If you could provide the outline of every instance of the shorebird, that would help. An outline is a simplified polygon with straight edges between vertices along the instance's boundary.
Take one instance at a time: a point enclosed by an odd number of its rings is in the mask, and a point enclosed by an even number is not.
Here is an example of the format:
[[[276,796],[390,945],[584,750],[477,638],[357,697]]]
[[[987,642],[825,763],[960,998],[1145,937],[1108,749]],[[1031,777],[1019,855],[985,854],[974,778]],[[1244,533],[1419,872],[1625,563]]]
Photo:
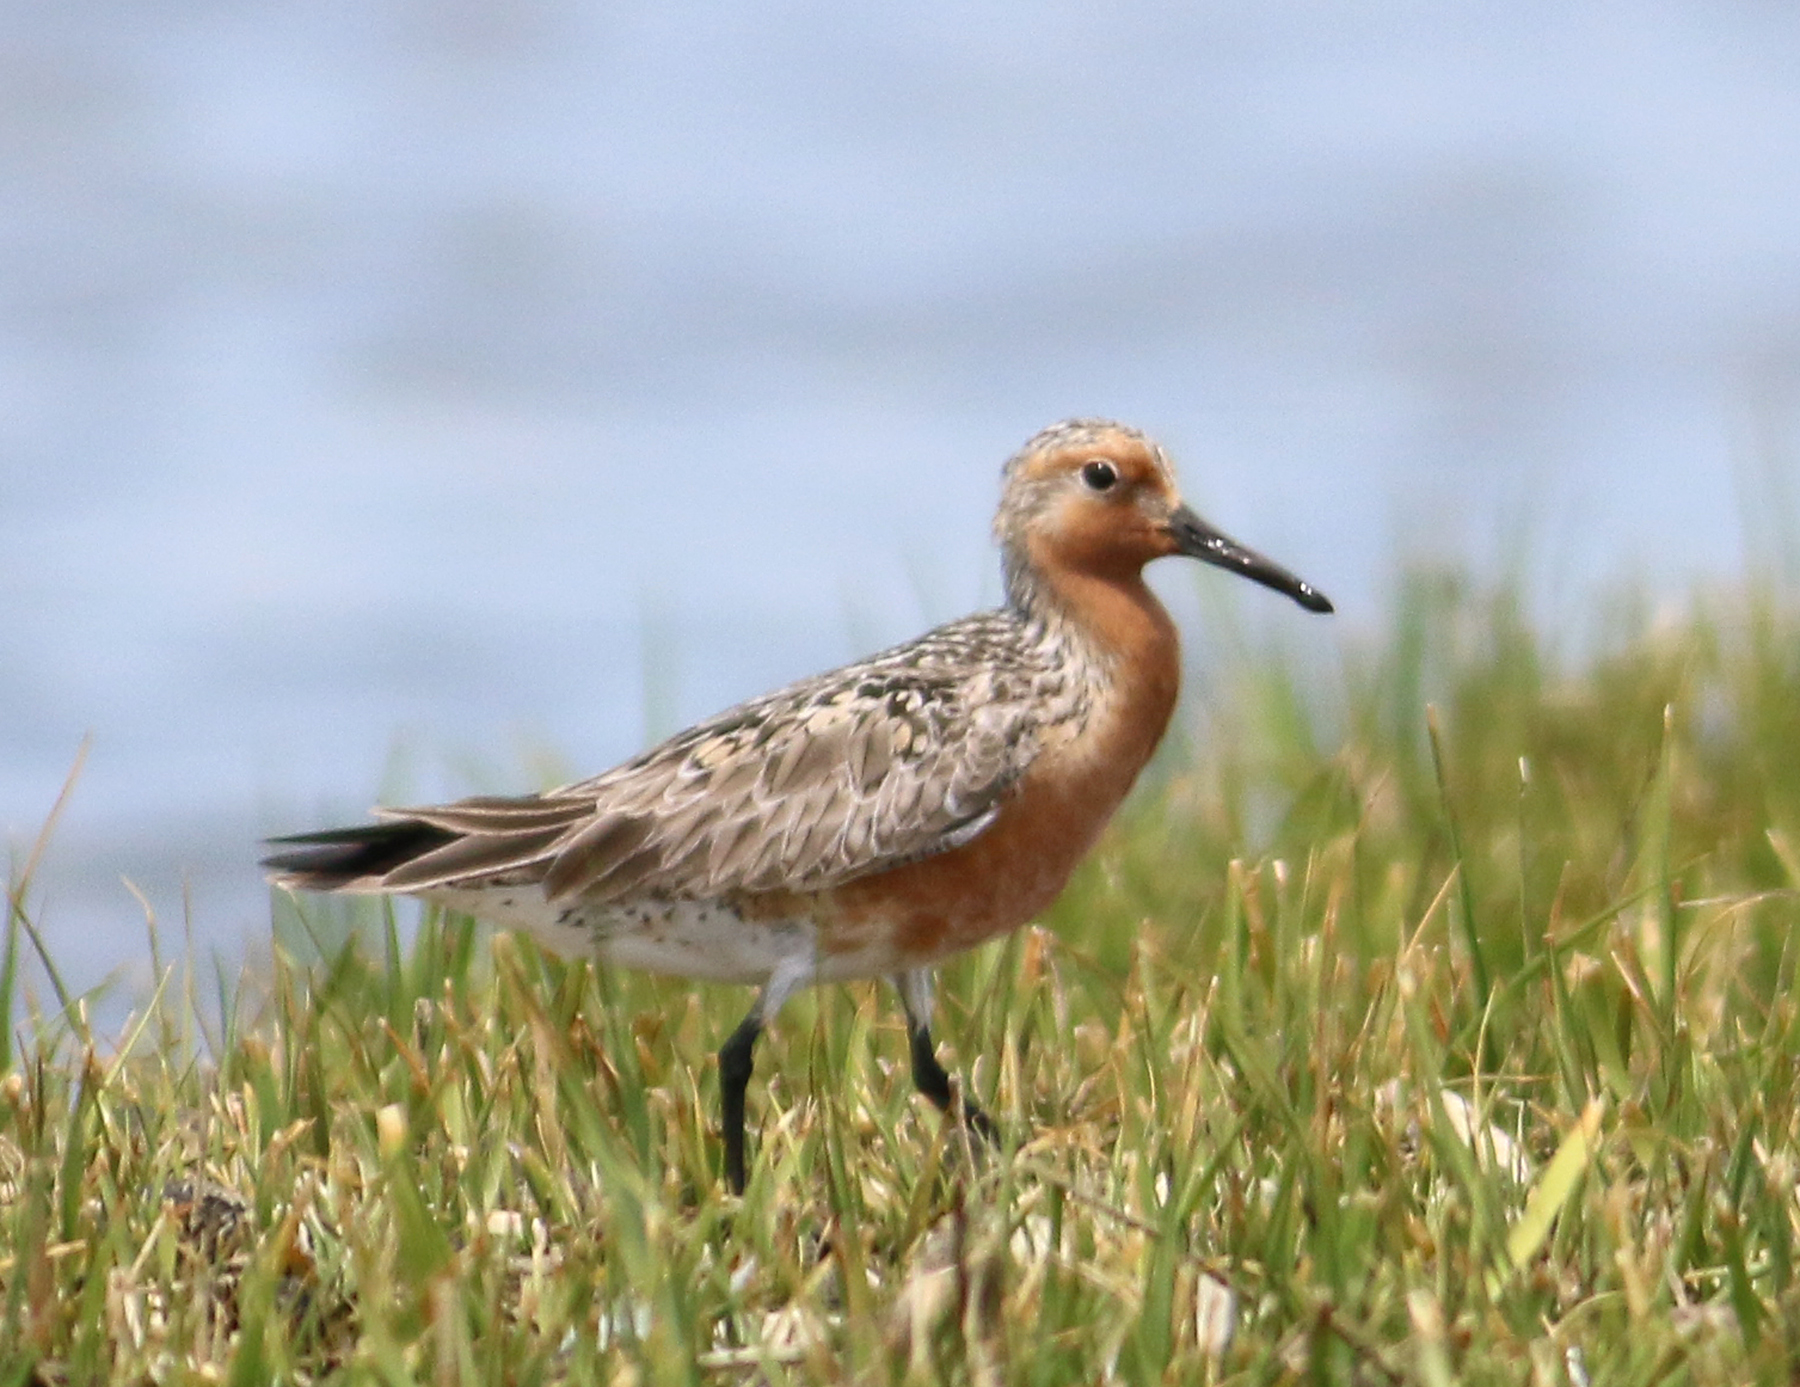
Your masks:
[[[1212,527],[1183,503],[1166,452],[1142,433],[1112,421],[1076,418],[1041,431],[1006,463],[994,531],[1002,557],[1006,602],[863,660],[738,705],[600,775],[544,793],[375,811],[377,823],[275,839],[264,863],[274,883],[290,889],[412,895],[502,928],[524,929],[556,951],[669,974],[759,986],[754,1004],[719,1052],[726,1181],[741,1195],[746,1181],[744,1104],[756,1039],[793,993],[814,984],[887,976],[896,984],[907,1022],[913,1083],[936,1107],[985,1135],[993,1126],[972,1101],[958,1101],[930,1037],[933,965],[1026,923],[1054,900],[1160,743],[1176,702],[1180,669],[1176,627],[1141,575],[1150,560],[1182,554],[1250,578],[1319,613],[1333,608],[1318,590]]]

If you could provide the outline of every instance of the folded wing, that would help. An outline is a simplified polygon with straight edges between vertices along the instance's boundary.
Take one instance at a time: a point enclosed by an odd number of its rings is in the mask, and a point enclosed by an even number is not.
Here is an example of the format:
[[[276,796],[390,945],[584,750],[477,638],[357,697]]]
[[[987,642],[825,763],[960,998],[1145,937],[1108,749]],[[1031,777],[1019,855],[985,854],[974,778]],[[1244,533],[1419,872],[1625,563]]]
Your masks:
[[[276,841],[282,849],[264,861],[278,882],[303,888],[407,892],[533,880],[553,898],[615,899],[644,892],[690,899],[780,889],[820,889],[966,843],[989,825],[1037,749],[1029,673],[1000,661],[934,660],[916,644],[905,661],[878,659],[800,684],[719,715],[605,774],[541,795],[513,798],[480,797],[440,806],[379,811],[380,824]]]

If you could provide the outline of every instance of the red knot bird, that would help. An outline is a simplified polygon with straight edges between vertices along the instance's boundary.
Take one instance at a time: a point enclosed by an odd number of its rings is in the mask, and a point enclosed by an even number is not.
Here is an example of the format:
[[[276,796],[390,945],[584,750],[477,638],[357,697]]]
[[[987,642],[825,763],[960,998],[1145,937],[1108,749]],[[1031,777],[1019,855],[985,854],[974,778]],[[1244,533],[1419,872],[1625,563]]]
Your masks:
[[[499,927],[525,930],[557,952],[693,978],[757,985],[756,1002],[719,1052],[726,1181],[741,1194],[746,1180],[744,1106],[756,1038],[795,990],[821,983],[888,976],[896,984],[908,1024],[913,1082],[933,1104],[985,1135],[992,1125],[972,1102],[958,1102],[930,1037],[933,965],[1027,923],[1055,899],[1160,742],[1176,703],[1180,665],[1176,627],[1141,575],[1150,560],[1182,554],[1250,578],[1319,613],[1333,608],[1314,587],[1211,527],[1182,502],[1167,454],[1141,432],[1107,420],[1073,419],[1040,432],[1006,463],[994,531],[1002,554],[1006,602],[858,662],[739,705],[600,775],[546,793],[377,811],[378,823],[277,839],[264,867],[287,889],[412,895]]]

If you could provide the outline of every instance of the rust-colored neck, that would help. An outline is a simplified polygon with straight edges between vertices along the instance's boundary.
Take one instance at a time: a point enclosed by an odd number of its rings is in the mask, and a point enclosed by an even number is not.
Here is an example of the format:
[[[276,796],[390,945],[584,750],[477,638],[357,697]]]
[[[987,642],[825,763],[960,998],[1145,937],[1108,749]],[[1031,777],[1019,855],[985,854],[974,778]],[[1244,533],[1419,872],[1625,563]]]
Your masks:
[[[990,828],[960,847],[837,888],[829,951],[858,947],[867,920],[895,921],[901,946],[912,958],[939,959],[1016,927],[1045,909],[1062,889],[1075,865],[1088,852],[1156,747],[1172,714],[1179,683],[1178,643],[1172,620],[1136,571],[1103,573],[1064,565],[1034,563],[1008,591],[1021,617],[1043,632],[1080,696],[1058,698],[1063,715],[1040,728],[1041,746],[1019,786]]]
[[[1045,624],[1099,666],[1105,691],[1099,710],[1105,758],[1120,771],[1127,788],[1163,736],[1177,700],[1180,678],[1179,640],[1173,620],[1143,579],[1140,562],[1072,566],[1047,556],[1029,565],[1030,579],[1017,585],[1027,618]]]

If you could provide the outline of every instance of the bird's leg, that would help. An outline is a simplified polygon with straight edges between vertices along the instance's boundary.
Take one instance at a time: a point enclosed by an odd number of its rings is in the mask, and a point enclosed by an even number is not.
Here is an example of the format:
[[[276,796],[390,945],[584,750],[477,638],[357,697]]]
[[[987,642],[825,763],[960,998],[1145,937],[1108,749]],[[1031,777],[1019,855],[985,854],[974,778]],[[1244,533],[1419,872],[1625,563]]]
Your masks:
[[[725,1149],[725,1177],[732,1192],[741,1195],[746,1185],[745,1108],[747,1086],[753,1071],[753,1047],[763,1027],[762,1012],[760,1002],[753,1007],[720,1050],[718,1056],[721,1087],[722,1133]]]
[[[773,1018],[793,992],[812,981],[814,965],[810,948],[778,963],[746,1016],[718,1052],[721,1089],[721,1122],[725,1153],[725,1177],[732,1192],[741,1195],[747,1185],[746,1134],[745,1112],[747,1087],[753,1072],[753,1048],[766,1023]]]
[[[916,1088],[940,1110],[955,1118],[976,1135],[984,1140],[995,1141],[998,1135],[995,1125],[983,1110],[964,1094],[958,1102],[948,1075],[937,1059],[929,1025],[933,1004],[932,977],[927,969],[914,969],[895,974],[893,980],[900,995],[907,1021],[912,1075]]]

